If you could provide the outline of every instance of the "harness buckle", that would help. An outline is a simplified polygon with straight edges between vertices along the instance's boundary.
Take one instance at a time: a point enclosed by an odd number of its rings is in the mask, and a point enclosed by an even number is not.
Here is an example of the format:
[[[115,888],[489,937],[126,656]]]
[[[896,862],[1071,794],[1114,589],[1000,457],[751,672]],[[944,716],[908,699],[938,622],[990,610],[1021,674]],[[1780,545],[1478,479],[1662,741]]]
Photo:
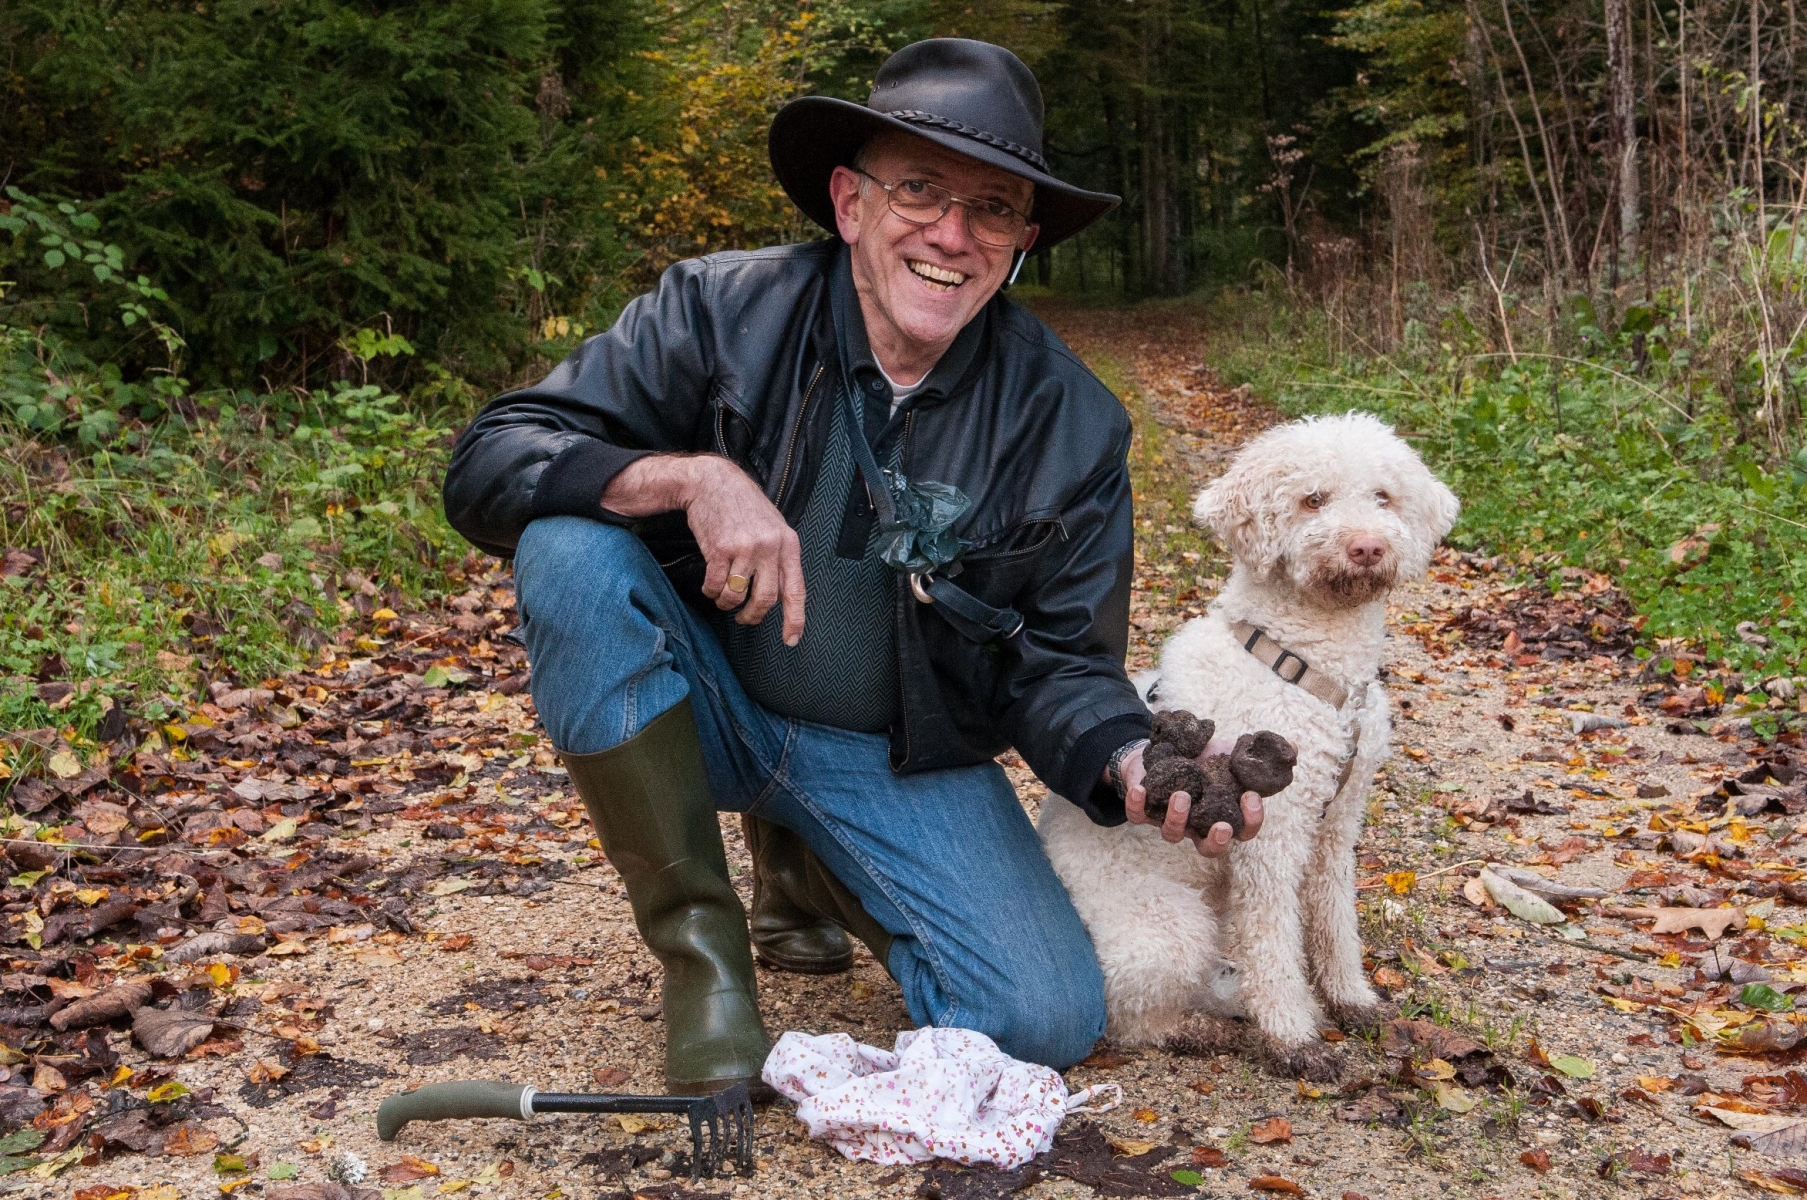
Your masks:
[[[1282,648],[1280,653],[1272,665],[1272,671],[1284,681],[1296,685],[1309,668],[1308,663],[1301,657],[1289,650]],[[1290,677],[1283,672],[1282,667],[1289,658],[1297,664],[1297,668]]]
[[[911,573],[908,578],[912,592],[919,602],[925,604],[934,604],[933,597],[929,594],[924,585],[925,578],[928,583],[933,583],[933,573]]]

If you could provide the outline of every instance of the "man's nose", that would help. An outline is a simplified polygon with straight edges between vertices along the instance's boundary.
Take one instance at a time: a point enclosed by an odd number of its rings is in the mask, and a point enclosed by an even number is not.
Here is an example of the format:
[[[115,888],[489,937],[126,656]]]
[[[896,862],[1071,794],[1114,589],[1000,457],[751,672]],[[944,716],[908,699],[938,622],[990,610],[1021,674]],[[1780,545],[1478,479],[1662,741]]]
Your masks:
[[[971,232],[969,211],[965,205],[953,201],[937,221],[924,228],[924,233],[939,247],[954,253],[975,247],[975,240]]]
[[[1384,559],[1388,550],[1387,543],[1377,536],[1369,535],[1360,535],[1350,540],[1345,550],[1350,560],[1359,566],[1370,567],[1379,565]]]

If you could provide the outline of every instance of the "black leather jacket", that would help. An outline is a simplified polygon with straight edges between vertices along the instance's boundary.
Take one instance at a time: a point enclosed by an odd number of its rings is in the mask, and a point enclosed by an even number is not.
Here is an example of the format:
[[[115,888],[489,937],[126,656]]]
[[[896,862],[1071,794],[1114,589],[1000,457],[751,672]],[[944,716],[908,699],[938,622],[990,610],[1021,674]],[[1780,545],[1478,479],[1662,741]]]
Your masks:
[[[916,397],[904,434],[904,475],[956,485],[974,502],[957,527],[967,546],[957,584],[988,604],[1019,610],[1026,624],[1017,636],[985,646],[962,636],[898,578],[896,602],[901,717],[890,733],[892,769],[907,772],[979,763],[1014,745],[1042,781],[1107,825],[1124,820],[1121,801],[1098,779],[1111,753],[1148,731],[1149,715],[1124,672],[1132,565],[1132,494],[1126,462],[1131,426],[1120,403],[1040,320],[999,294],[955,344],[970,360],[957,372],[938,370]],[[870,353],[835,346],[831,303],[853,303],[841,242],[830,241],[710,256],[673,265],[654,291],[631,302],[611,329],[584,342],[539,385],[494,399],[459,437],[443,488],[448,521],[481,549],[508,558],[528,521],[565,513],[633,525],[685,597],[700,599],[702,560],[681,513],[631,523],[601,508],[600,496],[617,472],[647,452],[711,452],[729,457],[754,477],[793,524],[804,508],[844,370],[862,387],[878,377]]]

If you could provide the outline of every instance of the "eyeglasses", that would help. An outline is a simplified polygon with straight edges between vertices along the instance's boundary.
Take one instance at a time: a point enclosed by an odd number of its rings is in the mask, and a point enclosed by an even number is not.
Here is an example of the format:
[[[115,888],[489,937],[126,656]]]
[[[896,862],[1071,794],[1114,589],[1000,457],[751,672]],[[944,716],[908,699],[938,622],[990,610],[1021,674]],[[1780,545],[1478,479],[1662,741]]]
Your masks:
[[[1026,215],[1002,201],[962,197],[939,185],[920,179],[904,179],[894,183],[887,183],[858,168],[852,168],[857,173],[872,181],[887,193],[889,210],[906,221],[921,226],[932,225],[941,219],[955,203],[966,209],[968,230],[976,240],[993,247],[1016,247],[1029,221]]]

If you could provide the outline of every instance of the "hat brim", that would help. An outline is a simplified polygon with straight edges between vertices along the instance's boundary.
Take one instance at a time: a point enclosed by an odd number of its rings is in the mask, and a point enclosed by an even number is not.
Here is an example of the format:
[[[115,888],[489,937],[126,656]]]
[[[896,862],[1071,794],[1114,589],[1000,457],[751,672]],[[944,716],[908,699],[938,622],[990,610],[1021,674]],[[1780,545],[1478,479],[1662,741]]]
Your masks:
[[[958,133],[915,125],[851,102],[828,97],[808,96],[789,101],[775,116],[767,140],[772,169],[791,199],[804,214],[831,233],[838,232],[828,184],[836,166],[850,166],[859,149],[878,132],[895,131],[910,134],[1032,182],[1036,188],[1031,220],[1041,227],[1033,249],[1046,249],[1080,232],[1121,203],[1119,196],[1089,191],[1063,182],[1007,152]]]

